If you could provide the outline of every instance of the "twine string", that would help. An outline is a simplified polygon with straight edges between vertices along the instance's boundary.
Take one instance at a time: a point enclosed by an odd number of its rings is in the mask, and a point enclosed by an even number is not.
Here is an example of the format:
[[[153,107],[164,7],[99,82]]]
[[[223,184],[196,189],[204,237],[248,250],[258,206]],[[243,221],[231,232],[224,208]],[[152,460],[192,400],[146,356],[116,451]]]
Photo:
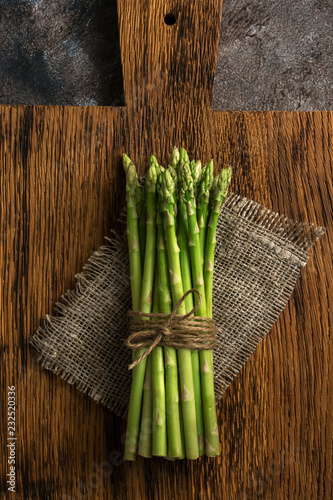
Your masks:
[[[129,365],[128,369],[131,370],[150,354],[157,345],[169,346],[175,348],[198,349],[210,350],[215,348],[217,328],[213,319],[204,317],[194,316],[201,302],[201,294],[197,289],[192,288],[183,295],[173,309],[171,314],[153,313],[146,313],[135,311],[128,311],[130,322],[129,328],[130,334],[124,344],[132,350],[137,349],[146,348],[144,352],[134,361]],[[187,296],[192,293],[196,293],[198,297],[197,303],[194,306],[191,311],[184,315],[177,315],[177,312]]]

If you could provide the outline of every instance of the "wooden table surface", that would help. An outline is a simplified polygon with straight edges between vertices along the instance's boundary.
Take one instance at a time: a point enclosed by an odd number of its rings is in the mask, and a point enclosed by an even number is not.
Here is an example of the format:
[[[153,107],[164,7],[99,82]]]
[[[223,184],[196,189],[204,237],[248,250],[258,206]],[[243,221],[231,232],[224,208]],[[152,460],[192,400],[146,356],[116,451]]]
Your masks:
[[[1,278],[1,484],[1,498],[6,498],[6,414],[7,386],[16,385],[16,498],[25,499],[244,499],[332,499],[333,429],[333,347],[331,333],[333,323],[332,206],[333,197],[332,170],[333,115],[329,112],[293,113],[212,112],[210,105],[222,2],[203,0],[199,2],[122,0],[118,3],[126,107],[47,107],[2,106],[0,110],[1,218],[0,272]],[[232,190],[296,219],[326,226],[327,232],[315,246],[288,305],[277,323],[224,395],[219,406],[222,452],[218,459],[202,458],[195,462],[138,459],[135,463],[122,464],[121,455],[125,423],[56,376],[38,367],[29,346],[29,339],[58,298],[75,283],[75,275],[113,226],[124,201],[124,177],[121,165],[121,153],[125,150],[144,172],[151,151],[165,164],[173,144],[186,146],[191,156],[206,161],[213,157],[217,167],[232,165],[234,174]],[[172,27],[164,24],[164,14],[175,13],[178,19]]]

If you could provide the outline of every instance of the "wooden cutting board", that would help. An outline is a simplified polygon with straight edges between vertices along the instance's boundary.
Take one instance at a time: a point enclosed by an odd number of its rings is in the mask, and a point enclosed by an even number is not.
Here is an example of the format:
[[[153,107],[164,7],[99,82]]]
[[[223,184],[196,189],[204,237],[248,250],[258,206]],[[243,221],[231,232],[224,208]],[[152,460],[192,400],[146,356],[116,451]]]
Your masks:
[[[181,2],[120,0],[118,5],[126,107],[58,107],[0,107],[1,222],[0,269],[1,281],[1,457],[6,458],[6,414],[7,386],[16,385],[16,418],[16,498],[33,499],[228,499],[332,499],[332,477],[333,347],[331,333],[333,323],[332,202],[333,198],[332,167],[333,114],[328,112],[302,113],[211,112],[212,88],[222,1]],[[56,376],[38,367],[28,344],[31,335],[62,294],[75,283],[74,277],[114,224],[124,203],[124,178],[120,156],[125,150],[144,172],[151,151],[165,164],[173,144],[186,147],[190,155],[206,161],[213,156],[216,167],[231,165],[234,173],[232,190],[298,220],[313,222],[327,227],[327,233],[315,247],[308,265],[302,272],[291,300],[275,327],[226,392],[219,406],[222,452],[218,459],[202,458],[195,462],[138,459],[135,463],[122,464],[121,455],[125,423]],[[7,460],[1,460],[1,496],[6,499]],[[164,16],[169,13],[177,17],[173,26],[165,25]]]

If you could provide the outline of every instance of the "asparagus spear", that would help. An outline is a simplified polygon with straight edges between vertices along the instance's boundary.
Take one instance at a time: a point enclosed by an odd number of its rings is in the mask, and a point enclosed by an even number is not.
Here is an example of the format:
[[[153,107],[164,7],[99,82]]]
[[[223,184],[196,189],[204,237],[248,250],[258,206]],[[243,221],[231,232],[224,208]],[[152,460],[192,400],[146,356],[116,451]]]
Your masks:
[[[196,189],[197,184],[199,181],[201,176],[202,168],[202,164],[200,160],[197,160],[196,163],[193,159],[190,164],[190,168],[193,182],[194,189]]]
[[[184,447],[181,438],[181,432],[182,428],[180,424],[178,380],[178,366],[176,349],[165,345],[164,349],[166,378],[165,376],[166,394],[167,428],[168,442],[168,454],[169,458],[179,458],[184,455]],[[166,314],[170,314],[172,305],[169,275],[169,268],[167,260],[167,255],[165,243],[162,215],[163,211],[163,196],[160,190],[162,178],[162,173],[158,177],[157,188],[159,195],[159,209],[157,215],[157,237],[158,259],[159,281],[159,304],[160,312]],[[173,154],[176,155],[178,150],[175,147]]]
[[[144,266],[145,251],[146,237],[146,228],[147,210],[146,199],[145,195],[144,190],[142,191],[141,204],[139,216],[139,227],[140,249],[141,259],[142,269]]]
[[[146,236],[146,231],[147,209],[146,198],[144,190],[141,190],[141,199],[139,215],[139,224],[140,246],[141,257],[142,265],[142,269],[144,265],[145,252]],[[151,154],[149,162],[149,167],[154,163],[157,173],[158,173],[159,166],[155,156]]]
[[[156,239],[156,206],[155,202],[156,180],[156,168],[153,163],[147,171],[145,185],[147,200],[147,219],[146,244],[144,266],[141,287],[141,291],[136,288],[135,301],[135,310],[149,313],[151,311],[154,273],[155,265]],[[134,460],[136,454],[142,396],[143,386],[147,360],[145,357],[133,370],[132,383],[129,408],[124,456],[125,460]],[[134,355],[134,359],[138,359],[146,349],[137,349]],[[139,255],[139,241],[137,240],[135,248]],[[130,258],[133,251],[133,243],[129,248]],[[141,265],[140,257],[136,262],[136,266]],[[128,168],[127,178],[131,168],[131,164]],[[128,216],[131,220],[131,212]],[[132,276],[132,269],[130,265],[131,274]],[[140,298],[138,302],[137,294]],[[137,182],[137,176],[135,171],[136,180]],[[132,297],[134,295],[132,290]]]
[[[146,233],[146,244],[144,266],[142,281],[140,308],[141,312],[151,312],[152,304],[153,284],[155,266],[156,248],[156,186],[157,176],[155,164],[151,164],[146,175],[145,188],[146,186],[147,208]]]
[[[139,443],[139,455],[148,458],[157,454],[153,452],[154,424],[154,418],[153,414],[154,404],[154,398],[156,402],[156,381],[160,382],[159,379],[160,375],[159,371],[160,367],[156,367],[156,360],[153,359],[156,358],[156,350],[163,349],[158,345],[147,358],[146,370],[143,388],[143,398],[141,424]],[[159,281],[157,260],[155,263],[155,269],[153,291],[152,313],[158,313],[159,311],[158,282]],[[162,377],[164,387],[164,364],[163,366]],[[159,393],[157,396],[159,400]],[[157,360],[159,360],[158,355]]]
[[[123,152],[122,159],[123,167],[125,171],[125,173],[126,175],[130,164],[133,163],[129,157],[124,153]]]
[[[178,202],[178,215],[177,219],[178,227],[177,239],[180,250],[180,261],[183,285],[183,289],[185,292],[192,287],[192,282],[190,265],[190,261],[188,241],[187,212],[186,203],[184,199],[181,195],[180,185],[181,181],[181,168],[184,162],[188,160],[188,156],[185,149],[181,147],[181,151],[179,155],[179,159],[176,170],[177,174]],[[193,299],[192,295],[188,295],[185,299],[186,312],[190,311],[193,307]]]
[[[152,361],[152,382],[153,404],[152,452],[154,456],[166,456],[167,452],[167,438],[166,415],[166,400],[165,375],[164,356],[163,347],[157,345],[151,353]],[[160,265],[159,261],[161,257],[160,245],[163,238],[163,232],[161,232],[162,221],[159,211],[157,210],[156,218],[157,230],[157,255],[154,286],[153,312],[164,312],[159,308],[161,290],[160,289],[161,278],[160,277]],[[164,294],[164,300],[169,299]],[[169,295],[170,300],[169,303],[172,301]]]
[[[186,202],[181,195],[179,198],[178,223],[178,236],[177,238],[180,251],[180,262],[182,278],[183,288],[184,292],[192,288],[192,281],[190,259],[189,247],[188,228],[187,213]],[[192,295],[188,295],[185,299],[186,312],[189,312],[193,307],[193,299]]]
[[[153,426],[152,433],[153,431],[152,451],[154,456],[167,456],[166,411],[166,403],[165,384],[164,377],[165,373],[163,348],[157,345],[151,354],[152,360],[152,371],[153,409]]]
[[[174,146],[171,154],[170,157],[169,161],[169,165],[173,167],[175,169],[177,169],[178,161],[179,163],[180,154],[178,148]]]
[[[179,153],[179,158],[178,167],[181,167],[183,163],[189,161],[189,158],[186,150],[182,147],[181,146]]]
[[[155,357],[154,353],[158,346],[147,358],[146,370],[143,388],[143,399],[142,410],[141,425],[139,443],[139,455],[148,458],[152,457],[152,452],[153,446],[152,441],[152,432],[154,432],[153,408],[154,394],[154,389],[156,392],[156,387],[154,388],[154,357]],[[153,291],[153,303],[152,308],[153,312],[159,312],[158,301],[158,276],[157,261],[155,265],[154,286]],[[163,385],[164,383],[164,376],[163,378]]]
[[[177,458],[182,459],[186,458],[185,436],[184,429],[184,423],[182,409],[182,405],[179,405],[179,410],[180,430],[181,448],[181,452],[179,457]],[[178,380],[179,384],[180,384],[180,379]],[[180,392],[180,387],[179,390]]]
[[[218,176],[215,177],[210,194],[210,213],[206,239],[205,251],[204,275],[206,296],[207,312],[208,317],[212,317],[212,302],[213,280],[214,256],[216,241],[215,237],[217,224],[222,205],[227,194],[231,179],[231,169],[229,166],[227,169],[223,169]]]
[[[152,416],[153,406],[152,383],[152,354],[147,357],[143,388],[143,396],[142,409],[141,424],[139,441],[138,454],[146,458],[152,458]]]
[[[162,179],[161,192],[164,201],[163,206],[167,253],[170,275],[170,283],[173,303],[176,304],[183,295],[183,289],[180,266],[179,251],[175,228],[175,183],[169,171],[168,170],[163,173]],[[185,444],[187,458],[195,459],[199,456],[197,430],[192,370],[191,352],[181,347],[178,351],[179,370],[181,389],[181,398],[184,422]],[[185,305],[183,302],[178,310],[178,314],[184,315],[186,311]]]
[[[214,255],[215,246],[216,242],[215,238],[216,230],[219,214],[231,180],[231,169],[229,168],[224,170],[215,178],[211,189],[210,208],[210,216],[207,231],[205,250],[205,260],[204,271],[206,298],[207,316],[212,318],[212,301],[213,279]],[[200,357],[201,373],[203,389],[203,399],[205,419],[205,429],[208,425],[212,430],[206,442],[206,451],[209,456],[215,456],[218,452],[219,447],[218,430],[216,418],[215,401],[213,383],[213,351],[200,351]]]
[[[200,249],[199,229],[197,221],[196,211],[195,192],[190,169],[188,163],[185,163],[182,168],[182,188],[187,204],[189,239],[192,273],[192,279],[194,287],[201,293],[201,302],[196,313],[199,316],[206,316],[207,313],[205,295],[205,285],[203,277],[202,259]],[[219,439],[215,404],[214,387],[212,357],[212,351],[200,351],[200,361],[203,407],[205,435],[205,449],[208,456],[215,456],[220,453],[219,444]]]
[[[206,235],[206,230],[208,214],[208,207],[210,194],[210,190],[212,185],[213,179],[213,160],[211,160],[202,170],[200,181],[198,185],[197,196],[198,201],[197,204],[197,216],[199,228],[200,249],[201,253],[202,259],[204,258],[204,254]]]
[[[200,251],[199,230],[196,213],[195,189],[188,161],[182,165],[180,171],[181,181],[180,186],[181,198],[186,202],[188,225],[188,236],[192,273],[192,282],[194,287],[200,292],[202,297],[198,312],[202,310],[202,316],[206,314],[205,288],[204,284],[201,255]]]
[[[127,222],[127,231],[129,251],[130,269],[130,275],[132,298],[132,306],[133,310],[139,310],[140,306],[140,302],[142,278],[142,273],[140,251],[139,240],[138,217],[135,194],[138,183],[137,173],[134,165],[125,154],[123,156],[123,164],[126,175]],[[137,431],[139,422],[133,408],[138,402],[141,407],[141,395],[138,394],[134,382],[132,385],[130,401],[130,409],[128,419],[125,446],[125,460],[134,460],[136,455]],[[140,377],[137,376],[135,380],[138,385],[141,385]],[[133,359],[135,359],[135,353],[133,353]]]
[[[136,199],[136,190],[139,184],[135,166],[126,155],[123,155],[123,163],[126,176],[126,190],[127,212],[127,233],[129,250],[130,266],[130,275],[132,299],[132,306],[133,310],[139,310],[140,304],[140,298],[142,279],[142,271],[140,251],[139,241],[138,218]]]
[[[181,454],[180,424],[179,415],[179,403],[178,380],[178,366],[176,349],[165,345],[164,350],[165,372],[166,411],[166,416],[168,448],[168,456],[171,458],[178,458]],[[159,309],[161,313],[167,314],[171,314],[171,296],[169,276],[169,269],[167,259],[162,217],[161,216],[161,210],[159,210],[157,216],[157,242],[158,258],[159,284],[158,288],[159,298]]]
[[[186,290],[194,286],[201,292],[202,301],[197,313],[202,316],[212,316],[212,295],[215,235],[219,213],[230,183],[231,169],[226,169],[212,182],[213,161],[201,169],[201,162],[189,162],[187,153],[184,148],[173,148],[170,158],[170,166],[166,173],[152,154],[146,180],[144,197],[138,182],[135,167],[127,155],[123,155],[123,163],[126,174],[126,183],[128,214],[128,238],[133,309],[150,312],[153,303],[153,311],[171,312],[171,293],[174,304],[178,301]],[[147,359],[134,368],[125,447],[125,460],[135,459],[142,399],[142,420],[138,452],[144,456],[158,455],[165,456],[168,440],[168,455],[172,458],[183,458],[185,449],[187,458],[195,458],[203,453],[203,435],[205,439],[206,453],[210,456],[219,455],[219,440],[216,415],[213,379],[213,351],[192,351],[178,349],[179,378],[177,368],[177,352],[174,348],[157,346]],[[189,295],[178,311],[181,315],[193,308],[193,298]],[[156,179],[160,200],[156,219]],[[146,349],[140,349],[133,352],[133,359],[137,359]],[[156,228],[158,233],[156,259]],[[178,405],[180,390],[182,405]],[[175,188],[179,180],[179,193]],[[177,218],[177,193],[179,206]],[[184,426],[180,418],[183,413]]]
[[[186,202],[183,191],[181,188],[182,182],[181,178],[179,183],[180,189],[179,197],[178,232],[178,242],[180,250],[180,260],[183,288],[184,292],[192,288],[192,283],[191,266],[189,246],[188,225],[187,211]],[[195,401],[198,439],[199,455],[203,455],[205,450],[204,439],[204,429],[202,407],[201,387],[199,363],[199,354],[197,350],[191,350],[193,378]],[[190,293],[185,299],[186,313],[190,312],[193,308],[193,297]],[[180,176],[182,172],[182,168],[181,167],[179,171]]]

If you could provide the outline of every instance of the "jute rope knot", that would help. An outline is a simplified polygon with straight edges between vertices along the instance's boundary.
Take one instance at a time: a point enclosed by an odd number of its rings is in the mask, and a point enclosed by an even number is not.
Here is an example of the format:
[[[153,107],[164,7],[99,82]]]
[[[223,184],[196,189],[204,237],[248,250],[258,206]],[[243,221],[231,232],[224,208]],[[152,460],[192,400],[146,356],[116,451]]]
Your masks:
[[[128,348],[133,349],[147,348],[141,356],[140,356],[127,367],[131,370],[150,354],[154,348],[158,345],[168,346],[178,348],[209,350],[214,349],[216,344],[216,335],[217,329],[213,319],[194,315],[198,308],[201,302],[201,294],[197,289],[193,288],[185,293],[172,310],[171,314],[153,313],[146,313],[135,311],[129,311],[128,313],[130,320],[129,330],[130,334],[124,343]],[[177,311],[187,296],[192,293],[198,294],[198,300],[196,304],[190,312],[184,315],[177,315]]]

